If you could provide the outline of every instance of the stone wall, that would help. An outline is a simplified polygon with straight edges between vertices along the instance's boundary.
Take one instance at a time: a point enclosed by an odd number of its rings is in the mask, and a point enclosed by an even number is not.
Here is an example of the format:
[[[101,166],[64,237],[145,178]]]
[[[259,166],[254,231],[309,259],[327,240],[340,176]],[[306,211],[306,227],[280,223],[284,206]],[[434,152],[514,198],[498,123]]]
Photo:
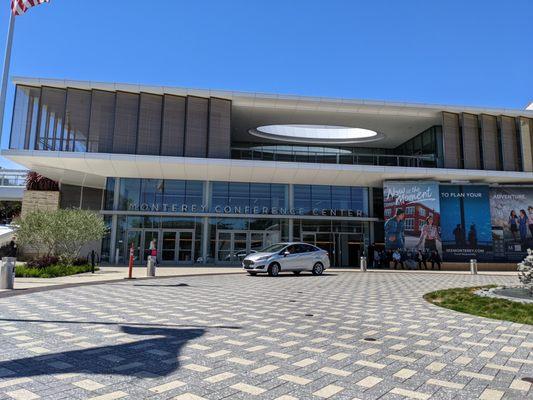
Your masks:
[[[60,201],[60,191],[33,191],[25,190],[24,192],[22,204],[21,216],[23,219],[25,215],[32,211],[39,210],[50,210],[50,211],[59,209]]]

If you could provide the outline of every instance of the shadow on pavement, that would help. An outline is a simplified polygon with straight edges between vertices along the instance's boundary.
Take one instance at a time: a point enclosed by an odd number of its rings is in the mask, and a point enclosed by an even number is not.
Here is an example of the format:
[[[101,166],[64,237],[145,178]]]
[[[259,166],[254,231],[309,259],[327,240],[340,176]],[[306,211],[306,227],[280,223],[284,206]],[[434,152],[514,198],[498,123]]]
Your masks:
[[[138,377],[146,376],[147,373],[164,376],[176,371],[179,367],[178,357],[184,345],[189,341],[203,336],[207,329],[200,328],[188,328],[176,329],[156,327],[142,327],[125,325],[121,327],[121,331],[129,335],[142,336],[155,336],[145,339],[123,344],[104,346],[94,348],[68,351],[0,362],[0,370],[7,369],[8,373],[3,375],[7,378],[25,377],[57,373],[80,373],[133,376]]]

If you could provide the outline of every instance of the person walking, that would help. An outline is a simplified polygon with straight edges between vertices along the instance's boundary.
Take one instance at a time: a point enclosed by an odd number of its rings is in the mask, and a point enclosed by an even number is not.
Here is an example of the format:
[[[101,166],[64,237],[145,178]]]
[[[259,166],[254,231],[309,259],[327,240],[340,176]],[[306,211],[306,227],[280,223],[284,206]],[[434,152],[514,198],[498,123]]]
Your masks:
[[[438,226],[434,225],[434,221],[433,216],[427,216],[425,225],[421,229],[420,237],[418,242],[416,246],[417,249],[427,249],[431,251],[435,250],[437,247],[437,241],[440,241],[440,235],[439,237]]]
[[[157,246],[155,237],[150,243],[150,248],[149,246],[150,252],[150,254],[149,254],[152,258],[154,265],[155,266],[157,267],[158,266],[157,255]]]
[[[17,255],[17,248],[16,239],[14,236],[9,243],[8,256],[9,257],[16,257]]]

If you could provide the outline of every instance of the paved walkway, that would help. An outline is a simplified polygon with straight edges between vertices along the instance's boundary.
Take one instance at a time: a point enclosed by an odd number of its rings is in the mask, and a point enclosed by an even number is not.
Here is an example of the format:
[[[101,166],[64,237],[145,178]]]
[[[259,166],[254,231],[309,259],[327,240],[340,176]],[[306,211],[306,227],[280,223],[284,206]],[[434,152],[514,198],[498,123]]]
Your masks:
[[[127,277],[128,271],[127,267],[123,266],[104,266],[93,274],[87,273],[70,276],[54,278],[16,278],[15,283],[15,293],[10,294],[19,294],[30,289],[34,290],[56,286],[75,285],[80,284],[82,285],[121,280]],[[157,268],[157,276],[161,277],[202,275],[213,274],[242,274],[242,269],[237,266],[224,267],[224,266],[206,265],[208,266],[167,266]],[[146,267],[133,267],[133,277],[138,279],[142,278],[146,278]],[[483,275],[493,275],[516,276],[516,272],[502,271],[498,272],[494,271],[478,272]],[[423,273],[462,274],[469,274],[469,272],[428,270],[416,272]],[[411,273],[414,271],[398,270],[369,270],[369,272],[399,273],[397,272]],[[360,269],[342,269],[343,272],[360,272]],[[0,289],[0,298],[4,294],[10,291]]]
[[[32,293],[0,300],[0,399],[171,399],[325,399],[523,399],[533,396],[532,385],[521,378],[533,377],[533,327],[471,316],[440,308],[425,302],[421,294],[440,288],[516,282],[516,277],[503,276],[417,273],[350,273],[331,271],[323,277],[285,275],[277,278],[251,277],[243,274],[126,281]]]

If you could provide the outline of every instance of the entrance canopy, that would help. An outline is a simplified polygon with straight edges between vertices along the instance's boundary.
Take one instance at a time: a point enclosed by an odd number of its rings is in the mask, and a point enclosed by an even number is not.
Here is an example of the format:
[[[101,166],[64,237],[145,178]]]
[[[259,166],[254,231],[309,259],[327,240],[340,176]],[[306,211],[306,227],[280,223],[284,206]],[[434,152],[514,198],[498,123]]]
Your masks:
[[[46,151],[32,150],[3,150],[1,154],[11,160],[61,183],[99,188],[104,188],[106,177],[201,180],[210,181],[281,183],[359,186],[381,187],[384,180],[408,179],[412,180],[463,181],[486,183],[531,183],[531,173],[527,172],[405,167],[389,166],[330,164],[303,163],[276,161],[243,160],[135,155]]]

